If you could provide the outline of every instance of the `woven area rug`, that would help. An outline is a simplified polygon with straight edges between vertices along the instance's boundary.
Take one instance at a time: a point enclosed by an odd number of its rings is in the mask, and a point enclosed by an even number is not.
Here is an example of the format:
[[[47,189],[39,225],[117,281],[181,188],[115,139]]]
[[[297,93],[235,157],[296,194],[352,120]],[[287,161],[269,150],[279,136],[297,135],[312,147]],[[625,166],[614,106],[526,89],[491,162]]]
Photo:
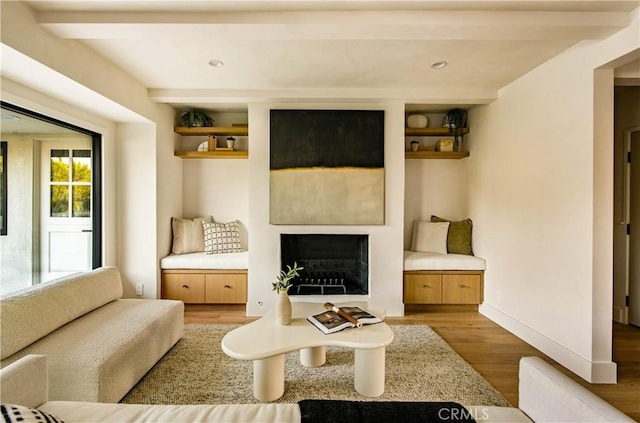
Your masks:
[[[327,362],[319,368],[306,368],[299,363],[298,353],[287,353],[285,360],[285,393],[277,402],[292,403],[304,399],[379,400],[390,401],[454,401],[466,405],[485,405],[508,406],[509,402],[429,327],[422,325],[390,325],[395,335],[394,341],[386,348],[386,378],[384,395],[377,398],[368,398],[357,393],[354,388],[353,350],[339,347],[327,347]],[[253,397],[252,378],[253,365],[251,361],[235,360],[225,355],[220,346],[222,336],[237,326],[229,325],[190,325],[185,325],[185,335],[147,374],[123,399],[123,403],[156,404],[188,404],[255,403],[260,402]]]

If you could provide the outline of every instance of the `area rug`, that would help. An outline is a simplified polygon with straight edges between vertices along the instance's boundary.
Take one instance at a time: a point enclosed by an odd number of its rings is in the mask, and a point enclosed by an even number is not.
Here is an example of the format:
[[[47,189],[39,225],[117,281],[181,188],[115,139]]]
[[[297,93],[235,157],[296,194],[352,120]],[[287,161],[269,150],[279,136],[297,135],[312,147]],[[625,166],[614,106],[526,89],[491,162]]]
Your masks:
[[[467,405],[484,405],[509,406],[509,402],[429,327],[422,325],[390,325],[396,337],[386,351],[386,378],[384,394],[377,398],[368,398],[357,393],[354,388],[353,350],[340,347],[327,347],[326,364],[317,368],[308,368],[300,365],[298,353],[287,353],[285,360],[285,394],[275,402],[292,403],[307,399],[370,400],[395,401],[452,401]],[[225,355],[220,346],[222,337],[237,325],[198,325],[190,324],[185,326],[184,336],[143,378],[125,397],[121,402],[144,404],[188,404],[255,403],[260,402],[253,397],[252,379],[253,366],[251,361],[235,360]]]

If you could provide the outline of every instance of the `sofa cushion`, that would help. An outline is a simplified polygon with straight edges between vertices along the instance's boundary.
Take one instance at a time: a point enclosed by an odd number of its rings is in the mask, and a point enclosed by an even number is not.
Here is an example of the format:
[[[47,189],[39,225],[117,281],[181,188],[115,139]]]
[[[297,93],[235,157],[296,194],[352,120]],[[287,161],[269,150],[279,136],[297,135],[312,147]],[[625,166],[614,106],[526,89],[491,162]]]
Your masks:
[[[2,367],[28,354],[38,354],[47,356],[49,380],[49,399],[103,402],[115,402],[120,400],[144,375],[183,335],[183,321],[184,305],[181,301],[141,299],[120,299],[109,303],[54,331],[50,334],[1,362]]]
[[[103,267],[87,273],[76,274],[57,279],[51,282],[34,286],[11,294],[0,299],[0,321],[2,321],[2,335],[0,339],[0,359],[6,358],[77,318],[103,305],[120,298],[123,293],[122,283],[119,272],[115,267]]]
[[[94,423],[107,422],[117,422],[121,423],[132,422],[214,422],[220,423],[243,422],[258,422],[265,423],[300,422],[300,412],[297,404],[272,404],[231,404],[173,405],[112,404],[103,404],[91,403],[50,401],[39,408],[71,421],[82,422],[89,421]]]
[[[0,404],[0,414],[4,419],[4,423],[63,423],[63,420],[43,411],[36,409],[14,404]]]

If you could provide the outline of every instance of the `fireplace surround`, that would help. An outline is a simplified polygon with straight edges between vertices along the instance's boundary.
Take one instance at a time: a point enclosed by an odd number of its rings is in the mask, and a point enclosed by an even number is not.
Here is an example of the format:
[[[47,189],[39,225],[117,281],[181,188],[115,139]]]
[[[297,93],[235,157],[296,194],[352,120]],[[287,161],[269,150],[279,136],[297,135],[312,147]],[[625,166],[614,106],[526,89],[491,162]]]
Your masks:
[[[369,250],[369,236],[360,234],[281,234],[281,268],[286,269],[286,265],[293,265],[294,261],[305,269],[300,272],[300,277],[295,279],[289,291],[289,295],[348,295],[352,294],[367,295],[369,291],[369,266],[368,262]]]

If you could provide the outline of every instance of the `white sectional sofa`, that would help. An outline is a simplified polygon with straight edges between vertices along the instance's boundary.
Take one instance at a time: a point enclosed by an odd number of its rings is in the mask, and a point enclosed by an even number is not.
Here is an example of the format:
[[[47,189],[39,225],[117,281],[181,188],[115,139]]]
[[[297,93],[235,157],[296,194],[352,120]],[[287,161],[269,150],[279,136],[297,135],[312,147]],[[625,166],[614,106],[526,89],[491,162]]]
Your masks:
[[[146,299],[122,299],[123,289],[119,271],[114,267],[104,267],[90,272],[72,275],[49,283],[31,287],[0,299],[0,316],[2,335],[0,339],[0,366],[3,368],[28,355],[35,354],[47,356],[49,372],[48,397],[53,400],[118,402],[159,359],[182,337],[184,306],[181,301]]]
[[[68,401],[49,401],[47,391],[47,362],[44,356],[31,355],[0,370],[0,401],[4,404],[13,404],[47,413],[68,423],[79,422],[173,422],[249,422],[276,423],[304,421],[299,404],[268,404],[168,405],[111,404]],[[523,357],[520,362],[519,379],[519,408],[476,406],[467,408],[468,414],[478,422],[581,422],[634,422],[630,418],[613,407],[539,358],[535,357]],[[326,416],[312,416],[314,421],[329,421]],[[444,419],[456,420],[445,410]],[[335,408],[350,406],[336,403]],[[407,415],[405,421],[417,421]]]

